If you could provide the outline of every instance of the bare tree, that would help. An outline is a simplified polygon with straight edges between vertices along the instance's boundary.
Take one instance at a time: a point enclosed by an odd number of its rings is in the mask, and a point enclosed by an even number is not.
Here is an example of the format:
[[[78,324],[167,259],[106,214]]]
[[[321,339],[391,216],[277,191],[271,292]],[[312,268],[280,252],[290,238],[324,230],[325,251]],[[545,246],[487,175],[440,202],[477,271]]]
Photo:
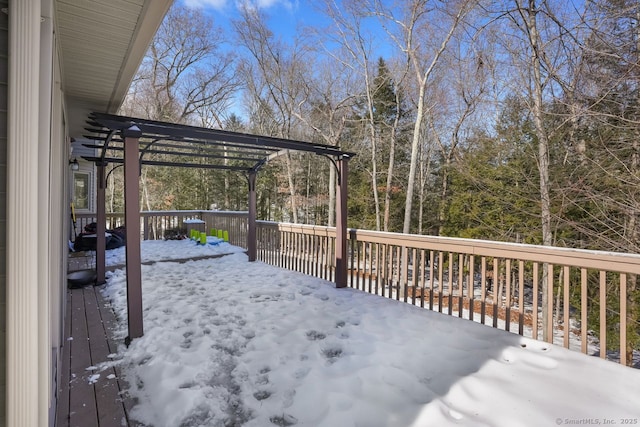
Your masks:
[[[234,75],[234,55],[220,49],[225,42],[222,31],[215,28],[212,19],[196,10],[189,9],[177,3],[169,12],[159,29],[143,61],[121,110],[123,114],[177,123],[195,123],[208,126],[219,126],[240,85]],[[185,199],[191,197],[190,192],[181,192],[178,187],[181,180],[199,172],[179,170],[142,169],[142,198],[147,209],[166,208],[165,202],[169,200]],[[159,186],[151,192],[150,185],[160,179],[167,185]],[[198,203],[194,197],[184,204],[191,208]]]
[[[251,61],[243,62],[242,71],[251,101],[269,121],[275,132],[274,136],[285,138],[294,138],[299,129],[294,110],[303,96],[304,86],[302,78],[305,74],[305,56],[308,52],[307,48],[297,40],[289,46],[277,41],[266,25],[266,16],[256,9],[244,4],[240,20],[234,22],[234,27],[240,44],[248,51]],[[291,154],[287,152],[285,159],[292,217],[293,222],[298,223],[298,210]]]
[[[438,212],[439,234],[443,235],[443,227],[446,221],[447,201],[449,186],[450,172],[456,157],[458,148],[465,138],[466,128],[467,123],[476,111],[486,92],[485,59],[481,51],[469,50],[471,40],[463,40],[453,37],[451,53],[443,55],[444,63],[449,72],[440,78],[437,85],[441,87],[439,96],[435,96],[437,107],[429,110],[429,124],[432,130],[433,137],[440,151],[442,162],[440,166],[441,172],[440,202]]]
[[[567,51],[572,45],[572,34],[569,21],[565,22],[558,13],[564,6],[564,2],[558,2],[530,0],[514,0],[513,4],[507,2],[502,11],[512,24],[511,30],[506,29],[504,47],[511,57],[512,64],[521,74],[520,79],[514,79],[513,92],[521,94],[522,99],[526,102],[532,118],[537,146],[536,162],[539,176],[539,195],[542,245],[554,245],[554,233],[552,219],[552,202],[551,198],[552,184],[550,173],[551,161],[551,144],[564,127],[565,120],[557,120],[550,108],[561,99],[567,86]],[[542,287],[543,328],[543,338],[549,341],[548,327],[552,321],[549,317],[547,308],[552,296],[548,294],[547,286]],[[543,284],[548,282],[548,270],[545,264],[542,274]]]
[[[352,113],[355,100],[353,74],[346,71],[341,64],[326,60],[321,64],[317,62],[311,67],[315,72],[308,74],[304,80],[304,95],[300,100],[294,113],[297,117],[321,137],[326,144],[335,146],[339,144],[344,131],[348,117]],[[329,167],[329,188],[328,225],[333,227],[335,220],[335,205],[336,171],[335,167]]]
[[[392,8],[380,0],[372,0],[370,8],[380,17],[388,34],[411,66],[417,91],[417,97],[411,149],[410,167],[407,184],[403,233],[410,233],[411,227],[412,207],[420,147],[422,131],[428,107],[426,94],[438,64],[450,41],[466,15],[473,9],[476,1],[468,0],[442,3],[425,0],[411,0],[404,7]]]
[[[123,107],[123,112],[157,120],[161,120],[181,123],[187,121],[198,109],[207,108],[219,111],[221,106],[227,105],[239,86],[234,78],[233,67],[234,54],[221,51],[220,47],[225,42],[221,30],[215,28],[212,19],[197,11],[176,4],[169,12],[158,31],[136,76],[130,92]]]
[[[376,230],[381,230],[381,219],[378,183],[379,168],[378,153],[379,138],[376,133],[374,107],[374,96],[375,92],[372,37],[365,28],[365,15],[358,1],[344,1],[339,5],[332,0],[323,0],[324,7],[323,11],[332,21],[331,29],[323,33],[326,38],[325,46],[327,54],[353,75],[361,79],[361,92],[364,99],[362,103],[364,111],[362,115],[367,124],[369,151],[371,158],[370,169],[371,184],[374,201]],[[339,45],[339,49],[332,48]]]

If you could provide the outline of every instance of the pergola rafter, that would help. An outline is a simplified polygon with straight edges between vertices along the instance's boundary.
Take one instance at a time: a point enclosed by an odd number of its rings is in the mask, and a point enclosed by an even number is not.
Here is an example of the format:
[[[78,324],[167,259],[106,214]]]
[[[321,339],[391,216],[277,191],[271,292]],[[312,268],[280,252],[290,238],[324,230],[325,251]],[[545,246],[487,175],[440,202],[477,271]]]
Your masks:
[[[337,147],[300,141],[205,128],[102,113],[91,113],[86,130],[94,134],[85,136],[95,142],[84,146],[98,150],[99,155],[82,157],[97,165],[97,282],[105,282],[105,227],[106,221],[105,202],[105,167],[109,164],[124,164],[125,186],[126,262],[129,324],[129,340],[143,336],[142,311],[140,240],[139,174],[142,165],[231,170],[245,173],[247,177],[249,196],[247,251],[249,261],[255,261],[257,257],[256,226],[256,181],[259,170],[270,161],[291,151],[305,152],[326,157],[332,162],[338,173],[336,213],[336,264],[335,282],[337,287],[347,287],[347,190],[348,160],[355,155]],[[163,159],[150,159],[149,156],[163,156]],[[206,159],[204,163],[193,159]]]

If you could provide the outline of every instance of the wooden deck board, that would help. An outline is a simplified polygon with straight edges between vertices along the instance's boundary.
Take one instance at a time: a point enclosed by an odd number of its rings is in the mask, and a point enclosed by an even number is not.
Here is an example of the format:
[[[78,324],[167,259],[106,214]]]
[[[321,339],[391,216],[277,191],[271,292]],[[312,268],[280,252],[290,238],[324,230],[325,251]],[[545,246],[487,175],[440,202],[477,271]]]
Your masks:
[[[71,341],[67,339],[71,336],[71,322],[67,320],[64,324],[64,338],[65,340],[63,344],[60,375],[56,413],[56,427],[69,427],[69,396],[68,387],[70,380],[70,369],[71,351],[70,353]],[[66,310],[65,319],[71,319],[71,314],[72,310],[71,305],[71,293],[67,292]]]
[[[70,422],[70,427],[98,426],[94,388],[89,380],[93,372],[86,369],[92,367],[83,292],[72,290],[71,301],[72,305],[71,322],[71,354],[69,390],[70,412],[69,416]]]
[[[100,292],[101,287],[95,287],[96,292],[95,293],[105,329],[107,332],[107,341],[111,353],[116,353],[118,349],[118,344],[114,338],[113,332],[117,326],[117,321],[113,312],[108,306],[108,304]],[[128,418],[128,415],[132,409],[135,403],[134,399],[122,395],[124,408],[127,415],[128,427],[145,427],[141,424]],[[129,386],[122,374],[120,367],[116,365],[114,369],[120,390],[127,390]]]
[[[118,367],[112,367],[102,370],[101,364],[110,361],[109,355],[117,352],[117,344],[111,334],[117,322],[111,309],[105,306],[105,302],[97,287],[88,286],[80,289],[68,289],[67,294],[67,315],[65,325],[65,336],[58,401],[56,412],[56,427],[115,427],[140,426],[128,419],[128,412],[133,405],[125,396],[122,390],[126,389],[126,384],[122,379]],[[94,381],[90,381],[91,375],[101,375]]]
[[[126,418],[115,370],[111,367],[105,370],[95,371],[101,376],[94,385],[95,394],[97,405],[99,424],[102,427],[119,427],[126,423]],[[108,343],[108,339],[102,319],[96,297],[96,292],[95,287],[84,287],[84,293],[85,305],[87,312],[96,312],[97,316],[87,316],[87,323],[89,335],[91,358],[94,366],[104,362],[108,362],[110,351]]]

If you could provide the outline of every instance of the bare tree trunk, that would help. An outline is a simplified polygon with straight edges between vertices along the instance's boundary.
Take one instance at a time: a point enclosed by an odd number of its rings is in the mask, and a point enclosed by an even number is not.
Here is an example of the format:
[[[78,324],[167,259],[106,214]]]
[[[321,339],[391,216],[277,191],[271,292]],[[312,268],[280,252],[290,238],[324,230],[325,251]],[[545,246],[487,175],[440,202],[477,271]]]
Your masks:
[[[224,205],[223,203],[224,210],[229,210],[231,205],[230,198],[231,187],[230,183],[229,172],[225,170],[224,177]],[[230,160],[226,157],[227,155],[227,148],[225,144],[224,150],[225,152],[224,165],[227,166]]]
[[[447,198],[449,179],[449,169],[451,166],[451,150],[446,157],[445,162],[443,166],[442,177],[442,184],[440,197],[440,201],[438,213],[438,236],[443,234],[445,219],[446,221],[447,207]]]
[[[391,128],[389,154],[387,174],[384,209],[384,231],[389,231],[390,212],[391,196],[393,181],[395,154],[397,135],[397,131],[400,121],[401,110],[400,89],[397,84],[395,86],[395,108],[396,108],[394,121]],[[405,72],[401,80],[402,82],[407,73]]]
[[[430,143],[425,151],[424,143],[420,148],[420,174],[419,197],[418,227],[418,234],[423,234],[424,230],[424,206],[426,189],[431,172],[431,157],[432,147]]]
[[[304,223],[306,224],[310,224],[310,214],[309,210],[310,206],[309,199],[310,201],[310,183],[312,178],[311,175],[311,160],[312,159],[308,158],[308,164],[306,180],[306,200],[304,209],[305,213],[305,218]]]
[[[383,226],[384,231],[389,231],[390,210],[391,198],[391,189],[392,185],[394,164],[395,152],[395,130],[393,130],[392,133],[390,144],[389,162],[387,170],[386,188],[385,192],[384,213],[384,217]]]
[[[112,168],[111,173],[113,176],[111,180],[107,182],[108,187],[109,191],[109,212],[114,212],[114,208],[115,188],[115,175],[113,175],[113,170]]]
[[[290,201],[292,220],[293,223],[298,223],[298,219],[297,204],[295,198],[296,193],[292,167],[291,162],[291,157],[288,152],[285,157],[286,163],[286,167],[288,183],[290,197]]]
[[[640,300],[638,299],[637,284],[637,275],[629,274],[627,284],[627,291],[628,299],[627,303],[628,311],[626,314],[630,323],[638,324],[640,308]],[[635,252],[640,244],[640,227],[637,220],[640,216],[640,207],[637,203],[633,203],[631,215],[633,226],[631,235],[632,243],[629,248]],[[636,125],[635,134],[635,138],[633,138],[633,149],[631,167],[632,174],[636,177],[640,175],[640,131]],[[636,60],[640,60],[640,4],[636,3]],[[633,347],[630,340],[627,338],[626,348],[619,351],[626,351],[627,366],[633,366]],[[640,93],[636,101],[640,106]],[[633,197],[632,200],[637,200],[637,197]]]
[[[142,199],[142,203],[146,208],[147,212],[152,210],[150,202],[148,189],[147,182],[147,174],[146,169],[143,169],[141,176],[142,193],[141,195]],[[155,227],[152,229],[153,235],[153,239],[155,240],[157,239],[157,235]]]
[[[551,246],[553,241],[551,226],[551,213],[549,167],[550,162],[549,155],[549,138],[544,126],[543,95],[542,67],[540,39],[536,18],[537,12],[536,0],[529,0],[527,9],[520,9],[520,13],[527,13],[524,17],[528,30],[528,35],[531,48],[531,57],[533,77],[533,99],[532,112],[536,135],[538,139],[538,162],[541,210],[542,245]],[[548,318],[548,305],[551,301],[547,289],[547,285],[542,285],[542,308],[543,340],[547,341],[553,338],[548,336],[547,327],[552,320]],[[548,268],[544,265],[542,277],[543,284],[547,283]]]
[[[336,192],[336,172],[335,168],[332,163],[330,166],[329,179],[329,187],[328,192],[329,190],[328,219],[328,226],[331,227],[335,225],[335,214]]]
[[[375,130],[372,124],[370,125],[371,131],[371,136],[372,140],[371,143],[372,147],[371,156],[372,167],[371,174],[372,189],[374,198],[375,212],[376,227],[376,231],[380,231],[381,227],[380,220],[380,209],[378,189],[377,176],[377,157],[376,152],[377,150],[375,137]]]
[[[434,70],[459,24],[468,11],[470,3],[465,1],[461,3],[448,31],[434,55],[427,68],[423,69],[423,62],[414,48],[412,32],[416,23],[414,20],[408,27],[409,31],[406,50],[414,67],[417,79],[419,89],[419,93],[417,105],[416,118],[414,125],[411,149],[410,169],[407,184],[407,189],[405,203],[405,213],[403,229],[403,233],[408,234],[410,231],[412,210],[418,154],[425,114],[425,98],[427,85]],[[414,11],[419,14],[423,11]]]
[[[414,126],[411,150],[410,170],[407,183],[407,187],[405,203],[405,213],[403,227],[403,233],[408,234],[410,231],[412,207],[414,189],[417,164],[418,151],[422,126],[424,115],[424,102],[426,87],[426,81],[422,80],[420,87],[418,103],[416,116],[416,120]]]

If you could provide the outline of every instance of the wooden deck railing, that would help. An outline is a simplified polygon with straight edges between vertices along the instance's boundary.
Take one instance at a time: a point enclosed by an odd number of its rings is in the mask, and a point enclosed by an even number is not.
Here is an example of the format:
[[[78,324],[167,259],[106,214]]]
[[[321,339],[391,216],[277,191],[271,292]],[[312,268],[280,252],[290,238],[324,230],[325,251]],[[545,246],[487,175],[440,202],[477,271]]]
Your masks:
[[[225,230],[229,232],[230,244],[246,247],[247,223],[247,212],[228,212],[193,210],[184,210],[182,211],[147,211],[141,212],[141,240],[162,240],[177,233],[186,233],[185,220],[199,219],[205,221],[204,230],[209,231],[213,228]],[[83,232],[85,226],[96,221],[96,215],[92,213],[76,213],[76,229],[77,233]],[[124,213],[106,213],[107,222],[106,229],[114,229],[124,225]]]
[[[634,353],[638,359],[640,352],[634,350],[627,331],[640,329],[637,319],[630,317],[628,288],[635,289],[637,277],[640,272],[640,255],[581,250],[465,239],[412,235],[361,230],[349,230],[349,286],[359,290],[402,301],[446,314],[463,318],[537,339],[541,339],[625,364],[633,364]],[[269,264],[330,280],[335,278],[335,228],[329,227],[257,221],[258,259]],[[204,220],[207,228],[228,229],[231,243],[246,248],[247,212],[173,211],[172,212],[142,212],[143,238],[162,238],[167,229],[179,227],[184,219],[198,218]],[[109,224],[117,224],[121,214],[107,214]]]
[[[462,317],[536,339],[540,339],[625,364],[632,364],[634,353],[626,332],[640,327],[637,321],[629,318],[627,286],[634,283],[640,271],[640,256],[636,255],[453,238],[411,235],[360,230],[349,230],[349,287],[409,303],[453,316]],[[334,278],[335,229],[327,227],[264,222],[258,221],[258,259],[270,264],[330,280]]]

